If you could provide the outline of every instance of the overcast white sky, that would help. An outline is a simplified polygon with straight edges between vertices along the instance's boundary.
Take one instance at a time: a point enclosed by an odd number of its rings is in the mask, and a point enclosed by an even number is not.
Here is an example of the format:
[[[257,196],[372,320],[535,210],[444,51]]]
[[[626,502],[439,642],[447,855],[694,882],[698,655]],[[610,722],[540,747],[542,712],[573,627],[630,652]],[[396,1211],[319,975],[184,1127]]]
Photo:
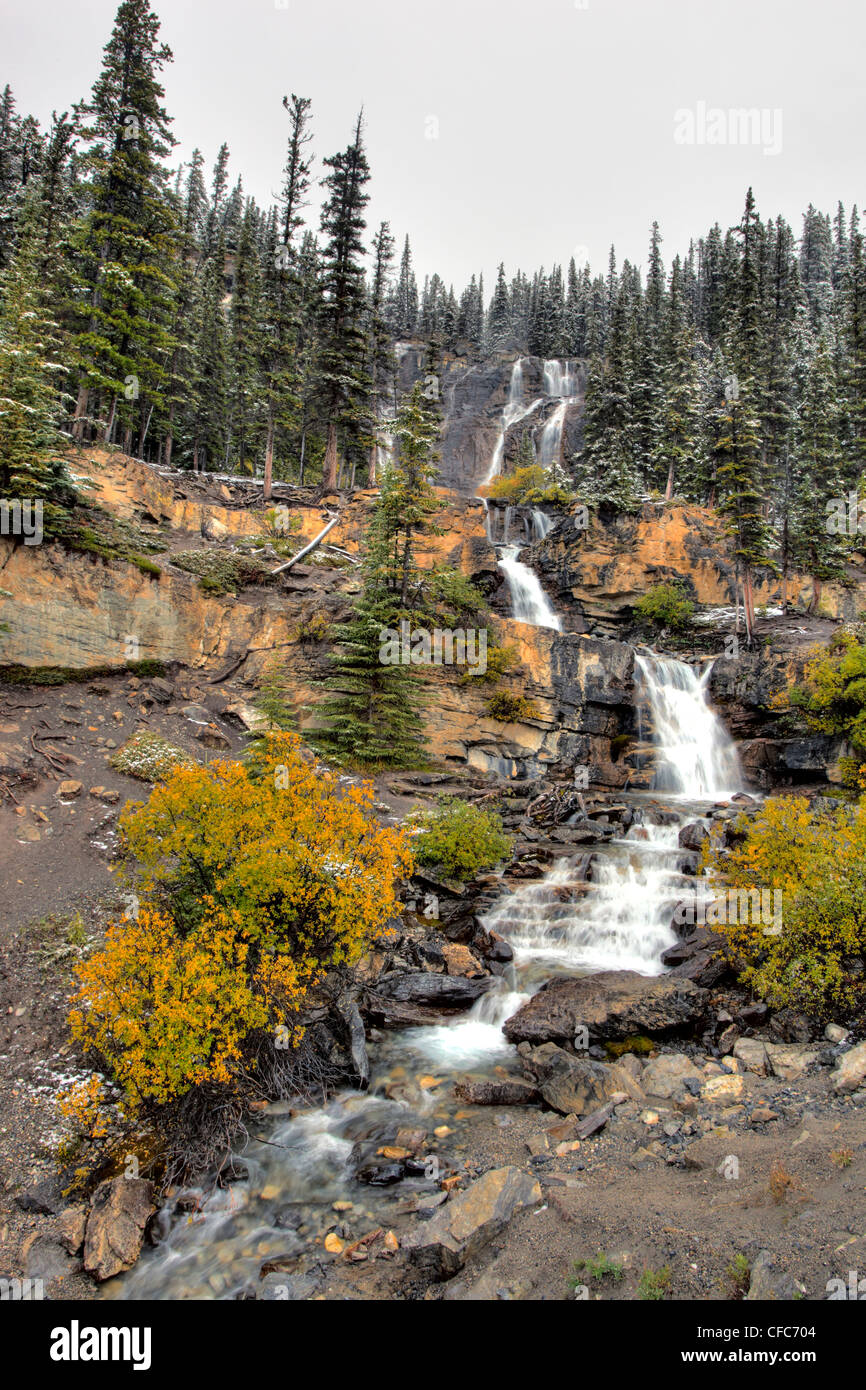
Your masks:
[[[539,0],[154,0],[175,59],[164,78],[181,159],[198,143],[210,165],[224,139],[247,191],[265,203],[278,188],[287,135],[281,95],[292,91],[312,98],[318,160],[348,143],[355,113],[364,104],[372,174],[369,228],[387,217],[397,238],[410,234],[419,275],[437,270],[459,287],[482,268],[488,291],[500,258],[510,273],[587,254],[593,269],[604,269],[611,241],[622,257],[644,264],[650,223],[661,222],[666,262],[718,219],[724,227],[738,221],[747,184],[753,184],[762,216],[785,213],[797,230],[808,202],[832,212],[837,201],[866,203],[864,44],[866,7],[861,0]],[[116,9],[116,0],[0,0],[0,83],[11,82],[20,108],[46,119],[90,90]],[[762,144],[677,144],[674,112],[697,109],[701,101],[709,108],[751,107],[782,112],[765,144],[781,144],[781,153],[765,155]]]

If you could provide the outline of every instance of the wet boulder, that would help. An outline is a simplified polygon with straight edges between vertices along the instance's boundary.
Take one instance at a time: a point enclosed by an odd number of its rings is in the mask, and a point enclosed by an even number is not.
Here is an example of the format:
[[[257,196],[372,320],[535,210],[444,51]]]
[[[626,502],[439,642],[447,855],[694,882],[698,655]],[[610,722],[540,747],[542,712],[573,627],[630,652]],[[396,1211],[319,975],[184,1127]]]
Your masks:
[[[515,1079],[508,1080],[469,1080],[458,1083],[455,1088],[456,1096],[465,1103],[482,1106],[519,1106],[537,1104],[542,1097],[536,1085]]]
[[[704,988],[714,988],[733,974],[729,961],[723,951],[724,937],[703,927],[663,953],[662,962],[671,969],[671,975],[678,978],[687,979]]]
[[[381,976],[377,983],[377,994],[400,1003],[434,1007],[438,1009],[464,1009],[469,1007],[493,985],[493,979],[488,976],[474,978],[416,971],[392,971]]]
[[[532,1074],[546,1104],[561,1114],[583,1116],[593,1113],[621,1089],[618,1077],[614,1075],[614,1069],[584,1057],[579,1057],[552,1043],[547,1043],[536,1049],[524,1059],[527,1070]]]
[[[701,821],[696,821],[683,826],[679,833],[678,842],[680,848],[700,853],[704,844],[709,838],[709,831],[705,823]]]
[[[587,1028],[591,1042],[621,1040],[638,1035],[657,1037],[688,1032],[699,1026],[707,1011],[707,991],[689,980],[672,975],[649,978],[630,971],[610,971],[587,977],[551,980],[505,1023],[503,1030],[509,1041],[538,1044],[550,1041],[572,1041],[581,1028]]]

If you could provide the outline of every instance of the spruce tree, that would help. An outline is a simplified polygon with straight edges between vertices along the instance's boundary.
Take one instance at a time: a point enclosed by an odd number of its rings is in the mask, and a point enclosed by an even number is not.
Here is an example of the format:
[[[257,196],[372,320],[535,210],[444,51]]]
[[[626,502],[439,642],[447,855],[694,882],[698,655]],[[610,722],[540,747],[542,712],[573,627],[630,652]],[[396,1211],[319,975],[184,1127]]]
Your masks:
[[[171,354],[170,315],[175,292],[175,227],[163,161],[174,144],[158,74],[173,55],[159,40],[159,21],[147,0],[122,0],[104,53],[103,66],[88,102],[76,106],[76,134],[85,147],[80,165],[87,176],[90,206],[76,241],[84,290],[74,344],[79,385],[74,430],[76,439],[84,439],[90,395],[94,393],[103,436],[109,439],[121,423],[129,445],[134,427],[143,443],[153,406],[163,402],[166,367]]]
[[[342,434],[344,443],[355,443],[366,430],[369,437],[369,378],[367,374],[366,309],[363,262],[364,209],[370,199],[366,189],[370,174],[363,142],[363,123],[359,114],[353,139],[346,150],[324,161],[329,171],[323,183],[329,195],[321,214],[321,229],[326,240],[323,248],[319,370],[320,391],[327,422],[327,438],[324,465],[324,486],[334,491],[338,480],[338,438]]]
[[[62,455],[68,440],[60,430],[61,384],[69,369],[62,359],[62,346],[57,322],[47,308],[40,270],[42,250],[39,224],[32,209],[25,207],[19,226],[16,251],[3,277],[0,316],[0,496],[7,500],[40,502],[43,510],[42,526],[45,537],[65,534],[76,495]]]
[[[395,363],[386,316],[390,269],[393,260],[394,242],[388,222],[382,222],[373,240],[374,263],[369,300],[369,375],[371,386],[371,411],[373,423],[373,441],[371,446],[368,479],[370,486],[376,483],[378,457],[380,446],[379,431],[387,389],[388,378],[393,374]]]

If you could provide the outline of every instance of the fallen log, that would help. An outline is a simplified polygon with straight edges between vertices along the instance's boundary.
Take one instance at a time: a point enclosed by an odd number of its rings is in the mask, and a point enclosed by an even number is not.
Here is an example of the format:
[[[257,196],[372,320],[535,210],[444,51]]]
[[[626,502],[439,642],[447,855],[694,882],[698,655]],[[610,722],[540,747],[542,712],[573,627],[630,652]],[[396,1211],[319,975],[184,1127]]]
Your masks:
[[[298,562],[317,548],[334,527],[338,524],[340,517],[338,515],[331,518],[325,528],[305,547],[287,562],[270,572],[270,577],[274,577],[288,570]]]

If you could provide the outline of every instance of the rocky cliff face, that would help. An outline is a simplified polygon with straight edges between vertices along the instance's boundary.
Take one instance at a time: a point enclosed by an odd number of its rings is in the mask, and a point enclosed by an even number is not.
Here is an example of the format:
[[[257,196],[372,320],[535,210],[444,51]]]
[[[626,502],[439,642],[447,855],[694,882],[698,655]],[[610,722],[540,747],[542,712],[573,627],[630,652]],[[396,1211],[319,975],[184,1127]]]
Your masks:
[[[588,529],[581,529],[577,510],[564,517],[543,543],[534,548],[532,560],[546,587],[562,605],[573,630],[621,631],[631,609],[653,584],[679,579],[699,606],[733,606],[736,600],[735,569],[722,519],[706,508],[646,503],[637,516],[622,516],[608,522],[592,515]],[[866,604],[866,570],[852,568],[849,583],[824,583],[817,599],[818,614],[829,619],[855,620]],[[788,580],[789,603],[794,612],[805,613],[816,600],[815,584],[809,576],[792,571]],[[762,570],[755,575],[755,602],[757,607],[781,604],[782,577]]]
[[[172,565],[172,554],[188,548],[230,555],[234,545],[267,536],[268,516],[255,485],[163,473],[115,454],[99,452],[75,460],[75,472],[89,478],[96,497],[116,515],[160,538],[167,551],[154,557],[162,573],[150,577],[132,565],[64,553],[58,546],[18,547],[0,540],[0,617],[9,626],[0,646],[2,664],[85,668],[147,658],[213,671],[233,664],[251,689],[275,655],[287,658],[300,728],[311,723],[328,669],[329,642],[308,640],[310,618],[332,625],[345,617],[361,582],[356,563],[376,493],[363,491],[310,504],[309,495],[282,488],[276,501],[289,509],[299,542],[317,536],[329,516],[339,510],[339,523],[330,536],[342,564],[301,564],[269,583],[222,596],[205,592],[195,578]],[[424,538],[417,553],[420,564],[452,566],[469,576],[491,598],[490,639],[517,647],[519,663],[500,686],[533,702],[534,716],[509,724],[492,718],[488,708],[493,688],[450,669],[428,671],[427,730],[436,759],[508,778],[573,781],[576,772],[603,789],[645,785],[650,757],[634,740],[633,649],[619,638],[631,635],[631,607],[652,584],[667,578],[682,578],[698,604],[722,609],[701,647],[701,654],[723,649],[735,579],[719,519],[702,509],[646,505],[639,516],[578,530],[574,513],[561,516],[547,539],[528,548],[522,556],[537,568],[569,631],[561,633],[513,622],[506,584],[486,532],[486,506],[472,496],[443,490],[437,533]],[[757,649],[715,663],[711,689],[714,702],[739,741],[747,773],[761,787],[812,780],[829,766],[833,777],[843,748],[837,741],[804,736],[776,707],[777,696],[801,676],[807,646],[827,640],[838,620],[866,608],[866,578],[853,570],[850,585],[826,585],[820,602],[829,617],[779,619]],[[794,604],[805,609],[814,595],[809,578],[792,574],[788,590]],[[779,598],[780,580],[760,575],[757,601],[772,604]],[[542,365],[524,358],[527,397]],[[516,509],[511,525],[528,536],[527,518]],[[499,368],[488,366],[480,396],[489,391]],[[472,397],[465,370],[458,388]],[[497,384],[504,395],[507,371],[500,371]]]
[[[488,474],[502,426],[502,416],[508,397],[516,354],[508,353],[476,365],[464,358],[445,354],[441,371],[441,401],[444,417],[438,468],[443,487],[474,496]],[[525,407],[538,400],[538,407],[506,435],[504,454],[505,463],[515,463],[522,429],[532,430],[537,449],[544,425],[559,404],[556,398],[545,396],[543,359],[526,356],[520,358],[523,377],[523,396]],[[563,458],[569,459],[582,445],[582,419],[587,370],[585,363],[573,363],[575,395],[565,410],[562,443]],[[426,350],[418,344],[398,345],[398,381],[401,391],[410,391],[415,382],[426,378]]]

